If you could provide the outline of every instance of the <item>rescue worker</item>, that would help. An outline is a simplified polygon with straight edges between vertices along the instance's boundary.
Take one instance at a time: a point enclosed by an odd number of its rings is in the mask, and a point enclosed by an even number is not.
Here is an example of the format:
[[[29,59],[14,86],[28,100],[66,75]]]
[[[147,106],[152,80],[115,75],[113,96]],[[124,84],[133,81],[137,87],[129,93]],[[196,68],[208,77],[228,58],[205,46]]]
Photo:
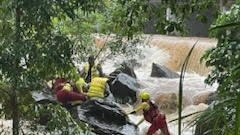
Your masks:
[[[72,86],[71,87],[70,83],[65,83],[62,89],[58,91],[57,90],[56,96],[58,100],[59,101],[65,105],[70,104],[75,104],[77,101],[77,104],[80,100],[80,102],[85,101],[86,101],[86,96],[84,94],[80,93],[74,92]]]
[[[85,81],[83,78],[79,77],[75,83],[75,85],[73,87],[73,91],[77,92],[78,93],[83,93],[87,92],[87,90],[89,86]]]
[[[151,125],[148,130],[147,135],[151,135],[155,133],[156,131],[160,129],[163,134],[166,135],[170,135],[166,121],[166,118],[164,114],[161,114],[159,110],[158,109],[157,105],[155,105],[153,101],[150,100],[150,94],[147,92],[142,92],[140,93],[140,97],[142,101],[142,102],[136,109],[129,113],[129,114],[133,114],[142,110],[143,110],[144,119],[142,120],[137,124],[137,125],[141,124],[144,120],[145,119],[147,121],[150,123],[151,123]]]
[[[94,78],[93,78],[90,84],[89,91],[88,89],[87,95],[90,99],[95,98],[102,98],[106,97],[110,94],[108,84],[107,85],[108,78],[100,77],[96,77]]]
[[[67,80],[63,78],[56,78],[53,82],[53,86],[52,84],[53,88],[52,86],[53,90],[54,94],[55,94],[62,89],[65,83],[67,83]]]
[[[95,59],[93,55],[91,55],[90,57],[89,55],[88,62],[88,63],[84,65],[84,67],[80,74],[80,76],[83,76],[84,77],[86,82],[88,83],[92,81],[90,80],[95,77],[101,77],[105,76],[103,74],[101,65],[99,64],[96,65],[95,63]]]

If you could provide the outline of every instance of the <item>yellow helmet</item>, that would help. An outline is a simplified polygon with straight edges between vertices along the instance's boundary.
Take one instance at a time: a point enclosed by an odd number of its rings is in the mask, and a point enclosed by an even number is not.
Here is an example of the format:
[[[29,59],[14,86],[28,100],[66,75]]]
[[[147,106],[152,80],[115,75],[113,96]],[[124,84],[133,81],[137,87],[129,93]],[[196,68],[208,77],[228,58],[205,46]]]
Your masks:
[[[148,92],[144,92],[144,91],[140,93],[140,98],[144,100],[146,100],[150,99],[150,94]]]
[[[66,83],[63,88],[63,90],[70,91],[71,91],[72,88],[70,84],[68,83]]]

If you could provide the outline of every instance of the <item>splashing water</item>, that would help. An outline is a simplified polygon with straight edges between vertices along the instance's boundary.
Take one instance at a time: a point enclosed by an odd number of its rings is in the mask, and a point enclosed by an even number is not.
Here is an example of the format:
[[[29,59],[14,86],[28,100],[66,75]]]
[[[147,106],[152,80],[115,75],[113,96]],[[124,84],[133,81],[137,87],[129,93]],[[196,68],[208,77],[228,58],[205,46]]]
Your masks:
[[[162,65],[164,65],[173,70],[179,73],[180,67],[176,68],[178,66],[170,66],[173,64],[172,60],[178,58],[178,62],[174,63],[177,64],[182,63],[191,46],[187,47],[183,45],[177,47],[177,49],[181,48],[182,53],[176,53],[177,50],[174,50],[175,47],[171,45],[167,46],[167,44],[156,46],[155,42],[155,46],[149,47],[150,46],[140,47],[142,51],[142,55],[133,57],[142,66],[135,68],[135,72],[137,76],[138,80],[143,87],[143,89],[149,91],[153,98],[157,98],[158,93],[168,93],[172,92],[178,94],[179,79],[156,78],[150,77],[153,62]],[[204,91],[215,91],[217,87],[217,83],[212,86],[207,86],[204,82],[205,76],[201,76],[200,74],[206,74],[206,72],[210,70],[203,66],[199,66],[200,57],[201,57],[206,49],[212,46],[202,46],[196,48],[190,61],[190,65],[195,65],[190,67],[192,68],[190,73],[190,69],[186,75],[183,84],[183,96],[187,98],[188,104],[184,109],[182,113],[185,115],[204,110],[208,107],[208,105],[202,104],[196,105],[192,105],[194,95]],[[103,69],[105,73],[110,73],[116,69],[119,64],[126,60],[131,59],[132,58],[128,58],[121,56],[119,56],[112,59],[107,59],[103,65]],[[168,123],[171,135],[177,135],[177,129],[178,127],[176,122]],[[145,134],[150,124],[145,121],[139,127],[141,135]],[[184,128],[182,135],[194,135],[194,127],[190,128]],[[140,115],[130,115],[129,117],[132,122],[136,123],[143,117]],[[173,113],[171,114],[167,114],[167,122],[178,117],[177,113]],[[183,120],[183,127],[186,127],[187,120]],[[132,107],[128,108],[124,110],[130,110],[134,108]],[[171,47],[174,51],[171,52]],[[159,131],[156,135],[160,134]],[[193,45],[195,43],[192,41]],[[189,118],[188,120],[194,118]],[[185,49],[185,53],[183,52]],[[175,54],[172,53],[175,52]]]

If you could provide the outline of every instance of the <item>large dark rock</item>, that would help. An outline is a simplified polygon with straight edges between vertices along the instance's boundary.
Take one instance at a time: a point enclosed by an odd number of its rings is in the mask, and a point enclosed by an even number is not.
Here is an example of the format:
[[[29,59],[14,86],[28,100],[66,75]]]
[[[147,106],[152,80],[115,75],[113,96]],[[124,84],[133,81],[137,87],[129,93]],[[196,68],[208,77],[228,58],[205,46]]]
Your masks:
[[[113,102],[107,101],[105,101],[101,99],[94,99],[84,102],[78,109],[78,116],[80,121],[87,123],[92,127],[94,128],[94,132],[100,135],[127,135],[138,135],[138,130],[137,126],[132,123],[128,120],[128,118],[125,113],[121,110],[119,106]]]
[[[127,116],[116,103],[109,101],[105,101],[102,99],[92,99],[94,100],[89,100],[77,106],[65,105],[66,109],[70,112],[72,116],[75,120],[79,120],[88,124],[93,128],[95,133],[99,135],[130,135],[138,135],[138,130],[137,126],[130,122]],[[38,103],[43,104],[53,103],[58,103],[57,101],[51,93],[46,90],[42,90],[44,91],[38,91],[32,92],[32,96],[34,100]],[[40,113],[39,124],[46,125],[50,119],[51,115],[45,113],[41,114]]]
[[[140,86],[137,82],[136,79],[126,74],[122,73],[120,73],[113,81],[109,83],[111,93],[112,93],[114,97],[117,102],[125,104],[126,103],[135,103],[137,100],[137,96],[138,90]]]
[[[123,73],[124,73],[134,78],[138,78],[137,77],[134,71],[134,67],[133,63],[130,62],[132,61],[126,61],[122,63],[119,68],[117,68],[114,72],[110,73],[110,76],[113,78],[115,78],[118,74]]]
[[[153,62],[152,67],[151,77],[157,77],[172,78],[179,78],[180,76],[176,73],[167,68],[168,67],[162,66],[154,63]]]

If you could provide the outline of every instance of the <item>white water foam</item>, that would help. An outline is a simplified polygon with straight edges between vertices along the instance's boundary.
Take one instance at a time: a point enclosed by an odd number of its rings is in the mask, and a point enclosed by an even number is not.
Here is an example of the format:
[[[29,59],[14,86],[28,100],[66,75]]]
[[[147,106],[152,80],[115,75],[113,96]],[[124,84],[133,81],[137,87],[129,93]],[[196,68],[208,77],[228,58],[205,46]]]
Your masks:
[[[137,60],[137,62],[141,64],[141,66],[135,68],[135,72],[137,76],[137,79],[143,87],[143,89],[149,91],[153,95],[157,95],[158,92],[171,92],[178,93],[179,83],[179,78],[175,79],[162,78],[158,78],[150,77],[153,62],[158,64],[163,65],[169,60],[169,55],[166,51],[156,47],[146,47],[140,48],[143,52],[141,56],[137,56],[128,58],[121,56],[116,57],[113,59],[107,59],[103,65],[103,69],[105,73],[110,73],[116,69],[119,64],[126,60],[132,59],[133,58]],[[215,91],[218,85],[209,86],[204,83],[206,77],[198,75],[197,73],[186,73],[185,78],[183,84],[183,96],[187,97],[192,104],[192,97],[197,94],[204,91]],[[197,105],[191,105],[186,107],[183,111],[183,115],[185,115],[204,110],[209,106],[202,104]],[[194,135],[194,127],[186,128],[187,123],[183,121],[183,126],[182,135]],[[178,131],[177,132],[178,127],[177,123],[173,122],[168,124],[170,129],[171,135],[177,135]],[[140,131],[140,135],[144,135],[150,125],[150,124],[145,121],[139,126]],[[142,116],[130,115],[130,120],[136,123],[142,118]],[[175,113],[167,116],[168,121],[174,118],[177,118],[178,115]],[[158,132],[155,134],[157,135],[160,133]],[[192,117],[187,120],[192,118]]]

